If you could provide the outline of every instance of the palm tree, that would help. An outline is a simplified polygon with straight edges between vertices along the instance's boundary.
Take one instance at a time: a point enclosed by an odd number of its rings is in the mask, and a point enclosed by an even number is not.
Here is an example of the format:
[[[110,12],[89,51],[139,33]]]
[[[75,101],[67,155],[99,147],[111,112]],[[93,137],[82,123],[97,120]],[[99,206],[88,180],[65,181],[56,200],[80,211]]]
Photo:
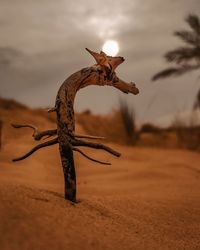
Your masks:
[[[199,70],[200,68],[200,20],[198,16],[193,14],[189,14],[185,20],[188,24],[190,28],[190,30],[183,30],[177,31],[173,34],[179,38],[187,45],[185,46],[179,47],[166,53],[164,56],[168,63],[174,63],[175,65],[174,67],[170,67],[159,72],[152,77],[152,80],[155,81],[161,78],[165,78],[171,76],[179,76],[193,70]],[[194,105],[194,109],[200,108],[200,89],[197,94],[196,99]]]

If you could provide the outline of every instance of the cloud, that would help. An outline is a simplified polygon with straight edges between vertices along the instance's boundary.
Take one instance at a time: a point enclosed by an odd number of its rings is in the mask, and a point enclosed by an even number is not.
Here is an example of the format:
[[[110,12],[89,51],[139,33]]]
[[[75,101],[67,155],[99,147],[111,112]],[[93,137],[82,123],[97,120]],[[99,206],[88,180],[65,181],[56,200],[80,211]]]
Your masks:
[[[0,66],[1,80],[0,91],[2,96],[15,98],[33,106],[43,106],[52,105],[59,86],[68,76],[79,69],[94,63],[93,59],[83,48],[88,47],[94,50],[100,50],[103,42],[107,39],[114,38],[120,43],[120,53],[126,60],[118,69],[117,74],[124,80],[137,82],[141,91],[138,97],[126,96],[131,105],[135,105],[141,120],[149,119],[153,120],[160,116],[170,112],[174,112],[187,101],[190,105],[198,88],[195,73],[184,77],[165,80],[156,84],[150,82],[151,76],[167,65],[162,56],[165,52],[174,48],[181,43],[171,33],[185,27],[184,18],[189,12],[195,12],[200,7],[199,0],[168,0],[164,1],[156,0],[125,0],[107,1],[87,0],[83,1],[63,0],[58,1],[52,0],[29,1],[25,0],[12,1],[8,0],[0,0],[1,4],[0,13],[1,36],[0,45]],[[91,87],[80,92],[77,97],[76,108],[80,110],[90,108],[98,112],[106,112],[117,105],[119,93],[111,88],[100,88]],[[149,102],[155,98],[153,105],[148,109]],[[102,106],[102,97],[104,101]]]

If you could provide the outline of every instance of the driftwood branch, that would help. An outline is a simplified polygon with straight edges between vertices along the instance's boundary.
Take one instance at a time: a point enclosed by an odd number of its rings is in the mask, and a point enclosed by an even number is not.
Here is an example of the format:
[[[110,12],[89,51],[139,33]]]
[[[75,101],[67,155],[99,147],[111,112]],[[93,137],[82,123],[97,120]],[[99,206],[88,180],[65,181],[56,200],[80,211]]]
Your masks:
[[[135,94],[133,95],[137,95],[139,92],[139,90],[133,82],[127,83],[123,81],[118,78],[118,81],[114,84],[113,85],[114,87],[127,94],[130,93]]]
[[[73,155],[73,150],[78,152],[88,159],[106,165],[110,165],[110,163],[97,160],[87,155],[78,148],[76,147],[88,147],[103,150],[119,158],[120,153],[105,145],[104,144],[85,141],[79,138],[96,139],[104,139],[103,137],[75,134],[74,101],[77,92],[81,89],[90,85],[97,85],[101,86],[108,85],[116,88],[125,93],[130,93],[135,95],[140,92],[134,83],[128,83],[118,78],[114,70],[124,61],[124,58],[119,56],[115,57],[108,56],[103,52],[98,53],[87,49],[88,52],[94,57],[96,64],[90,67],[84,68],[67,78],[61,86],[57,94],[55,105],[56,106],[48,110],[48,112],[56,112],[57,118],[57,129],[43,131],[39,131],[35,126],[28,124],[23,125],[19,124],[13,124],[13,128],[18,128],[27,127],[33,129],[33,139],[38,140],[45,137],[58,136],[50,141],[47,141],[36,146],[23,156],[14,159],[13,161],[23,160],[41,148],[53,145],[59,142],[59,150],[63,169],[65,184],[65,198],[74,202],[76,201],[76,176]]]
[[[97,160],[87,155],[79,149],[74,147],[72,149],[73,151],[77,151],[78,152],[88,159],[95,162],[105,165],[111,165],[111,163],[107,162],[102,162],[104,161]]]
[[[28,124],[10,124],[15,128],[21,128],[25,127],[33,129],[33,135],[32,135],[35,140],[42,140],[40,139],[46,136],[47,136],[46,139],[49,137],[56,135],[57,135],[57,129],[47,130],[43,131],[39,131],[38,128],[32,125]]]
[[[43,143],[39,144],[30,150],[29,152],[22,156],[14,159],[11,161],[19,161],[24,159],[28,157],[38,150],[44,147],[50,146],[58,143],[58,138],[55,138],[51,140]]]
[[[121,154],[118,152],[107,146],[103,144],[90,142],[82,140],[76,140],[78,139],[74,140],[73,139],[72,144],[73,146],[77,146],[88,147],[97,149],[101,149],[117,157],[119,157]]]
[[[28,124],[16,124],[12,123],[11,126],[15,128],[31,128],[33,131],[33,138],[35,135],[36,134],[38,133],[38,128],[32,125]]]
[[[44,137],[46,136],[46,138],[44,139],[46,139],[52,136],[57,135],[57,129],[47,130],[43,131],[39,131],[38,128],[33,125],[29,124],[16,124],[12,123],[11,125],[15,128],[29,128],[33,129],[34,133],[33,131],[33,136],[35,140],[39,140]],[[105,137],[89,135],[78,134],[74,134],[73,137],[78,138],[95,139],[105,139]]]

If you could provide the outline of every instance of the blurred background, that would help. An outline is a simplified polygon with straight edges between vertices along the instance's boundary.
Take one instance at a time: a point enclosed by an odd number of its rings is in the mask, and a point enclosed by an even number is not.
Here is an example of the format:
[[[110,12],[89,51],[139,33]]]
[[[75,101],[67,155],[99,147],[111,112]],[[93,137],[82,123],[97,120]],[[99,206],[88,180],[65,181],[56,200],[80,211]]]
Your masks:
[[[95,51],[100,51],[107,40],[114,40],[118,46],[118,55],[125,57],[125,61],[117,70],[117,75],[126,82],[135,81],[141,93],[137,96],[127,95],[128,106],[134,107],[138,124],[149,122],[163,126],[168,126],[177,114],[181,114],[187,118],[194,103],[200,84],[198,71],[193,71],[182,76],[163,79],[152,82],[151,78],[159,71],[169,66],[163,56],[167,52],[185,44],[172,34],[178,30],[191,29],[185,20],[189,14],[200,15],[200,0],[168,0],[164,1],[156,0],[141,1],[137,0],[100,1],[94,0],[80,1],[62,0],[58,1],[48,0],[35,1],[29,0],[0,0],[0,30],[1,34],[0,45],[0,73],[1,77],[0,92],[1,97],[14,99],[32,107],[42,107],[53,106],[58,88],[69,75],[80,69],[95,64],[93,59],[85,50],[85,46]],[[75,110],[81,112],[88,109],[97,114],[107,114],[118,108],[121,95],[118,90],[108,87],[99,87],[91,86],[79,92],[76,99]]]
[[[199,249],[200,215],[200,37],[200,0],[84,0],[0,0],[0,172],[0,250],[20,250],[34,249],[52,250],[79,249],[150,250],[176,249],[193,250]],[[34,140],[30,124],[40,131],[56,128],[56,112],[47,113],[47,108],[54,106],[57,92],[63,81],[76,71],[94,64],[94,60],[85,47],[97,52],[102,50],[111,55],[121,55],[126,61],[115,70],[119,78],[127,82],[135,82],[140,91],[139,95],[123,94],[118,90],[111,87],[90,86],[79,91],[75,101],[76,134],[103,136],[106,140],[96,140],[95,143],[104,143],[121,153],[121,157],[116,158],[102,150],[84,147],[74,153],[75,167],[77,175],[77,190],[78,204],[65,202],[63,174],[57,145],[38,150],[42,146],[47,145],[52,138],[43,137],[40,141]],[[104,167],[85,158],[86,155],[99,161],[110,162],[112,166]],[[13,163],[12,159],[22,156],[28,152],[29,157],[25,160]],[[22,128],[12,127],[11,123],[22,124]]]

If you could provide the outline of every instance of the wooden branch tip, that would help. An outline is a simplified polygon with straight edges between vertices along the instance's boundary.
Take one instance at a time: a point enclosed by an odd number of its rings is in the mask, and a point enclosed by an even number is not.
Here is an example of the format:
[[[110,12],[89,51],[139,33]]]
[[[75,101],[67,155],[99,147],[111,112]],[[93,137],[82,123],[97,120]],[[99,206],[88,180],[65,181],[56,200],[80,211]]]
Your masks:
[[[30,124],[19,124],[11,123],[11,126],[15,128],[20,128],[25,127],[33,129],[35,131],[39,130],[38,129],[38,128]]]
[[[128,83],[118,78],[118,82],[114,83],[113,86],[123,92],[127,94],[130,93],[131,93],[135,95],[139,94],[139,90],[136,86],[136,84],[132,82]]]
[[[11,126],[15,128],[29,128],[33,129],[33,135],[31,136],[35,137],[36,136],[38,132],[38,128],[30,124],[17,124],[11,123]]]

